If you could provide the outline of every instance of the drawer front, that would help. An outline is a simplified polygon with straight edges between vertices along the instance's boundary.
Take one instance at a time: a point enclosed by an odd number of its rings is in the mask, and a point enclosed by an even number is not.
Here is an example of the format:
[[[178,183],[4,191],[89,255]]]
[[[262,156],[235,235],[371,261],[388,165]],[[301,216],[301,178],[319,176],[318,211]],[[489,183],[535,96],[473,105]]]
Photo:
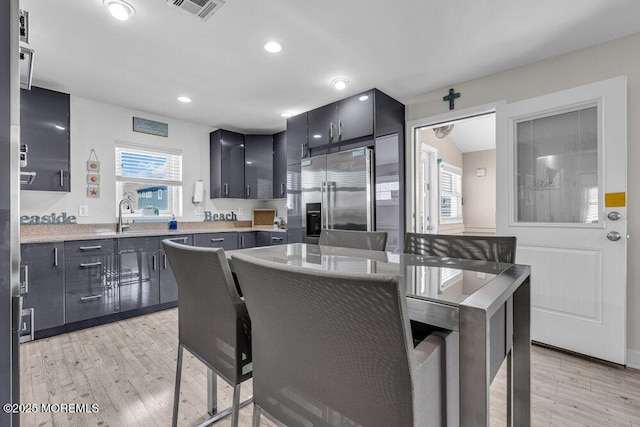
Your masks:
[[[143,237],[123,238],[119,239],[118,246],[118,251],[121,253],[135,252],[154,251],[158,249],[160,244],[161,238],[157,236],[151,237]]]
[[[79,241],[65,242],[64,251],[65,249],[65,257],[88,256],[113,254],[116,250],[116,241],[113,239],[103,239],[99,240],[91,240]]]
[[[271,232],[270,235],[270,245],[278,245],[287,244],[287,233],[283,232]]]
[[[226,250],[231,250],[238,249],[238,237],[236,232],[229,232],[225,233],[215,233],[201,234],[195,235],[195,246],[210,247],[222,248]]]
[[[115,254],[105,255],[93,254],[89,256],[66,257],[65,261],[65,280],[66,290],[78,290],[83,289],[88,290],[107,289],[117,287],[118,283],[118,272],[117,257]]]
[[[109,289],[102,289],[89,292],[82,290],[66,291],[66,323],[70,323],[111,314],[117,312],[118,302],[118,291],[116,287]]]
[[[164,236],[160,238],[160,245],[159,249],[163,249],[162,246],[162,240],[163,240],[167,239],[177,243],[186,245],[193,246],[194,238],[193,240],[193,235],[171,235],[167,236]]]

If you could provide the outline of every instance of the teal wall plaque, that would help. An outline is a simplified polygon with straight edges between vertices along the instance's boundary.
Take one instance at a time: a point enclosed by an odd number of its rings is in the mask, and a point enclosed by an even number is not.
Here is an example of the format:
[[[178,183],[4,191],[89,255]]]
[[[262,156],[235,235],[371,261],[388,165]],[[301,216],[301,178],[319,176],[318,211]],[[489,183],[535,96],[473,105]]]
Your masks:
[[[137,117],[133,117],[133,131],[138,132],[145,133],[158,136],[168,137],[168,124],[151,120],[141,118]]]

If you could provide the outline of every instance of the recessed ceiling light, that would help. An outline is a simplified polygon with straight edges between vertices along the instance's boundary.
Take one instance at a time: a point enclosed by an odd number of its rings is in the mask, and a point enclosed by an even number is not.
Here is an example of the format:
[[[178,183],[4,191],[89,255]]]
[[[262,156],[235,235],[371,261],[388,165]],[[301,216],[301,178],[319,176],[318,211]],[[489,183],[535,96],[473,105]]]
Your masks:
[[[290,112],[283,112],[279,115],[281,115],[281,117],[285,118],[289,118],[293,116],[294,115]]]
[[[272,53],[277,53],[281,52],[283,48],[282,44],[276,41],[268,41],[264,46],[264,48],[267,52]]]
[[[314,133],[313,138],[318,139],[322,137],[323,136],[319,134],[315,134]]]
[[[345,89],[348,83],[348,79],[344,78],[336,78],[332,80],[331,83],[337,90],[341,90]]]
[[[188,97],[184,96],[180,96],[176,99],[179,101],[183,103],[189,103],[193,101]]]
[[[130,4],[123,0],[104,0],[104,5],[106,6],[113,17],[119,20],[124,21],[131,17],[135,15],[135,9]]]
[[[358,98],[360,101],[364,101],[368,100],[369,96],[367,95],[363,95]]]
[[[60,130],[66,130],[66,128],[60,125],[57,125],[56,123],[55,128],[56,128]]]

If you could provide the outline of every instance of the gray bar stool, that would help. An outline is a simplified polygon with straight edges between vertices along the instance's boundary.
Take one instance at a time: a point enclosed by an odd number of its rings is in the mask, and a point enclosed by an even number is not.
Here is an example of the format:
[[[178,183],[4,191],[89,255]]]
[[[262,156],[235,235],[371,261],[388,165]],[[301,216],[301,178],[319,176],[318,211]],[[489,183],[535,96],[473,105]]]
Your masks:
[[[244,301],[239,296],[223,249],[186,246],[167,239],[162,242],[178,285],[179,325],[179,340],[172,425],[177,425],[183,352],[185,348],[234,388],[232,407],[218,413],[203,424],[212,423],[232,413],[232,426],[237,426],[239,408],[251,402],[251,398],[240,403],[240,390],[242,382],[252,377],[251,324]]]

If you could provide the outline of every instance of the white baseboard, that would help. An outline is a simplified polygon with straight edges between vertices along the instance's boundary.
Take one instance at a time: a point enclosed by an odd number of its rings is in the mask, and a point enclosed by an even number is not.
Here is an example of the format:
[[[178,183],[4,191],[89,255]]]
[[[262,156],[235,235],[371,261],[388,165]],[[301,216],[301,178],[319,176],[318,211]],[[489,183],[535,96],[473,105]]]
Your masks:
[[[640,369],[640,351],[632,350],[631,349],[627,349],[626,354],[626,366],[630,368],[639,369]]]

